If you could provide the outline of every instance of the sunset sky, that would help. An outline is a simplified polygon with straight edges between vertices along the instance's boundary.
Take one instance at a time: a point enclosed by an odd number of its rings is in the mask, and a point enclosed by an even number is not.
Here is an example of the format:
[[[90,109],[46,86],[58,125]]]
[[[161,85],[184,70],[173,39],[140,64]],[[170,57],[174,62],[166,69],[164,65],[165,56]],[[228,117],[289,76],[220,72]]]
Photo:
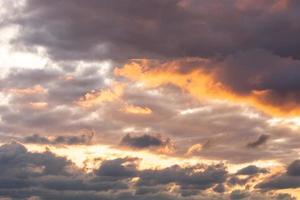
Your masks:
[[[300,1],[296,0],[0,0],[0,200],[186,200],[296,200],[300,198]]]

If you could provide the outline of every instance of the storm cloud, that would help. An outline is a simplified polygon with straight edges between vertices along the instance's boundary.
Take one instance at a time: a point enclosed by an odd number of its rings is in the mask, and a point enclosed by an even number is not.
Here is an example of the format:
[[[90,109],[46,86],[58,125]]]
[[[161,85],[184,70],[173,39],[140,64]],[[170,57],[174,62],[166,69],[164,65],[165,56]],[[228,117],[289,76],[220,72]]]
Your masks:
[[[193,56],[202,57],[231,54],[241,50],[254,49],[264,49],[277,55],[298,58],[299,48],[297,36],[300,30],[296,20],[299,15],[297,11],[299,4],[296,0],[290,0],[285,4],[280,1],[261,1],[255,6],[246,1],[231,0],[226,2],[214,0],[189,1],[171,0],[162,2],[157,0],[153,1],[144,1],[134,2],[130,0],[122,1],[91,1],[87,3],[81,0],[71,1],[69,0],[57,3],[35,0],[28,0],[23,11],[26,15],[15,21],[25,27],[19,40],[26,45],[38,45],[46,47],[51,55],[56,58],[63,59],[139,58],[164,57],[189,57]]]

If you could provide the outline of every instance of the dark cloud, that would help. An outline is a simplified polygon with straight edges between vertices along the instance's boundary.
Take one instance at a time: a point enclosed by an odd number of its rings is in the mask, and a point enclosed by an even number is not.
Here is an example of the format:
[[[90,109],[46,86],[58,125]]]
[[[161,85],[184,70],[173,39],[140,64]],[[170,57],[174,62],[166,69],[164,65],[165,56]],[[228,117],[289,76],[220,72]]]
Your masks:
[[[293,198],[291,196],[282,194],[274,196],[274,195],[243,191],[239,192],[234,192],[230,195],[224,193],[224,186],[228,173],[223,165],[197,165],[188,167],[172,166],[167,168],[146,170],[138,170],[139,160],[132,158],[119,158],[112,160],[103,160],[99,168],[91,173],[87,173],[80,170],[70,161],[63,157],[59,157],[48,151],[40,153],[34,153],[27,150],[23,145],[14,142],[9,144],[1,145],[0,150],[0,197],[16,199],[24,199],[33,198],[49,200],[54,199],[74,200],[93,199],[116,200],[120,199],[125,200],[146,200],[150,199],[165,200],[217,200],[222,199],[227,200],[244,196],[251,197],[250,199],[270,199],[274,200],[285,199],[289,200]],[[169,191],[172,184],[180,186],[179,190]],[[134,177],[138,178],[136,183],[131,181]],[[206,189],[212,189],[216,192],[210,192]]]
[[[250,95],[257,91],[265,94],[257,97],[261,103],[271,104],[289,112],[299,105],[299,60],[299,43],[298,36],[300,28],[297,24],[299,4],[294,0],[285,1],[281,0],[272,1],[266,0],[256,6],[237,0],[225,1],[207,0],[196,1],[192,0],[143,1],[137,3],[130,0],[120,2],[116,1],[109,2],[93,0],[86,4],[83,0],[67,0],[58,4],[42,2],[37,0],[28,0],[22,13],[11,22],[22,26],[22,30],[15,42],[20,43],[28,47],[41,46],[45,47],[52,58],[60,60],[101,60],[109,59],[126,61],[130,58],[156,58],[162,61],[188,57],[209,58],[209,62],[193,60],[189,62],[179,62],[183,72],[198,68],[216,71],[216,79],[222,83],[235,93],[242,95]],[[79,86],[76,90],[66,90],[71,94],[64,97],[62,90],[56,89],[48,94],[54,96],[59,96],[64,100],[69,100],[70,96],[77,96],[83,92]]]
[[[57,175],[68,174],[67,168],[71,163],[63,157],[57,157],[50,152],[46,152],[42,154],[40,153],[34,153],[28,152],[26,148],[20,144],[15,142],[10,144],[6,144],[0,147],[0,154],[1,166],[0,164],[1,172],[1,178],[10,177],[19,177],[17,176],[23,177],[35,175],[35,176],[46,175]],[[37,171],[34,170],[37,169]]]
[[[217,192],[218,193],[224,193],[226,189],[224,184],[220,184],[216,185],[213,189],[213,191]]]
[[[264,135],[260,135],[256,141],[250,142],[247,144],[247,147],[251,148],[255,148],[266,143],[270,136],[268,135],[262,134]]]
[[[277,189],[286,189],[299,188],[300,186],[300,181],[299,177],[290,176],[284,175],[278,175],[280,176],[273,177],[269,180],[267,180],[261,183],[256,186],[257,188],[274,190]]]
[[[291,176],[300,176],[300,160],[296,160],[294,161],[288,166],[287,170],[287,174]]]
[[[247,183],[248,179],[249,178],[242,179],[238,177],[234,176],[232,177],[230,177],[227,181],[228,184],[231,185],[235,186],[236,185],[245,185]]]
[[[263,168],[260,168],[254,165],[250,165],[246,167],[239,170],[236,174],[239,175],[256,175],[262,173],[266,173],[269,171]]]
[[[197,171],[197,166],[193,168],[183,168],[177,165],[161,170],[144,170],[140,175],[140,180],[139,184],[144,185],[151,185],[162,184],[175,183],[179,184],[183,188],[195,188],[204,190],[209,188],[215,185],[215,184],[222,183],[226,180],[227,176],[227,172],[224,166],[220,165],[205,167],[198,166],[198,167],[204,171]]]
[[[271,177],[267,180],[265,180],[261,183],[256,186],[257,188],[268,189],[282,189],[295,188],[299,188],[300,186],[300,173],[299,175],[300,164],[299,166],[300,161],[298,160],[294,160],[287,168],[287,169],[286,173],[280,174],[276,176]]]
[[[100,176],[120,177],[133,177],[137,176],[137,164],[135,163],[137,160],[133,158],[127,158],[123,159],[119,158],[121,159],[109,160],[107,160],[102,163],[100,167],[95,173]]]
[[[92,132],[88,135],[70,136],[55,136],[52,138],[46,137],[41,135],[35,134],[28,136],[26,136],[23,140],[23,142],[27,143],[38,144],[54,144],[52,145],[61,144],[71,145],[82,144],[89,144],[91,141],[94,135],[94,132]]]
[[[250,95],[256,92],[261,92],[265,94],[257,97],[262,103],[277,106],[281,109],[289,112],[293,107],[297,107],[299,96],[299,82],[297,78],[300,72],[299,70],[300,62],[289,57],[281,57],[271,52],[257,49],[253,50],[241,51],[235,54],[229,56],[220,62],[216,62],[215,64],[218,71],[216,79],[228,87],[235,93],[242,95]]]
[[[170,0],[162,2],[157,0],[151,2],[147,1],[134,2],[130,0],[120,2],[116,1],[98,1],[94,0],[87,3],[81,0],[73,1],[69,0],[58,3],[51,3],[34,0],[29,0],[20,19],[15,20],[24,28],[19,39],[28,46],[36,45],[45,46],[53,57],[60,59],[90,59],[113,58],[170,57],[198,56],[202,57],[227,54],[242,50],[258,48],[273,52],[281,56],[290,56],[298,58],[299,47],[298,36],[300,31],[297,22],[299,4],[294,0],[289,1],[286,7],[278,5],[280,1],[263,1],[257,6],[249,5],[240,1],[232,0],[226,2],[214,0],[188,1]]]
[[[146,134],[139,136],[131,136],[129,133],[122,138],[120,145],[126,146],[134,148],[140,148],[140,149],[152,147],[162,147],[169,144],[171,140],[167,139],[165,140],[160,137]]]
[[[235,200],[244,199],[246,198],[250,195],[245,191],[239,190],[236,190],[232,191],[232,192],[230,196],[230,198],[231,200]]]

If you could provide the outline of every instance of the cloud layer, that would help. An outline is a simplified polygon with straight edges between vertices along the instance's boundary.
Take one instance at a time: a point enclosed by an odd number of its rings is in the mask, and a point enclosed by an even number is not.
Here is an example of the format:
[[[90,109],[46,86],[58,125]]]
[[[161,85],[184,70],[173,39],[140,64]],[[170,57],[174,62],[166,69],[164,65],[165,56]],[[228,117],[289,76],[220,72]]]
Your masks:
[[[136,1],[72,0],[56,1],[26,0],[22,1],[12,0],[8,2],[0,2],[0,66],[0,142],[5,145],[0,147],[0,196],[16,199],[36,198],[45,199],[158,199],[194,200],[209,199],[272,199],[276,200],[293,199],[289,194],[278,194],[283,190],[296,195],[299,187],[299,154],[300,72],[299,11],[300,5],[297,0],[186,0],[144,0]],[[48,148],[45,152],[33,152],[26,149]],[[143,159],[152,160],[150,166],[143,165]],[[78,160],[84,164],[83,170],[78,166]],[[65,153],[66,157],[60,155],[58,149]],[[74,152],[68,152],[68,147],[73,148]],[[155,163],[164,163],[157,167]],[[102,154],[91,158],[96,153]],[[108,153],[104,149],[113,151]]]

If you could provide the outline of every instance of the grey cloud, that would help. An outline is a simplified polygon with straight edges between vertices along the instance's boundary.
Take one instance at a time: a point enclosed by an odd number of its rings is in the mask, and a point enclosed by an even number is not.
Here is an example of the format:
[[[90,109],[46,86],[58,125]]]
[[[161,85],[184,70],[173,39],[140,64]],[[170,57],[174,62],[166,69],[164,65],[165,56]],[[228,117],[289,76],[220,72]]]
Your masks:
[[[206,168],[203,168],[203,172],[194,172],[198,167],[192,168],[182,168],[177,165],[161,170],[147,170],[143,171],[140,175],[140,183],[138,183],[142,185],[163,184],[171,183],[173,182],[179,184],[183,188],[195,188],[204,190],[211,187],[216,184],[222,183],[226,180],[227,176],[227,172],[223,165],[210,166]]]
[[[280,1],[264,1],[257,7],[235,0],[230,0],[225,2],[214,0],[189,1],[171,0],[162,2],[157,0],[149,2],[143,1],[137,3],[130,0],[120,2],[116,1],[98,1],[94,0],[87,3],[81,0],[60,2],[59,4],[42,2],[37,0],[28,0],[20,18],[15,19],[13,23],[20,24],[23,28],[17,41],[27,46],[45,46],[50,56],[59,60],[101,60],[109,59],[126,61],[131,58],[156,58],[162,61],[190,57],[208,57],[211,62],[203,68],[209,70],[218,70],[216,78],[233,91],[241,95],[248,95],[255,91],[263,91],[267,93],[258,99],[263,103],[270,103],[275,106],[280,106],[283,110],[290,111],[299,105],[299,91],[299,41],[298,37],[300,29],[297,25],[298,11],[299,5],[296,0],[287,1],[287,7],[278,8]],[[203,67],[203,60],[199,63],[193,61],[189,63],[180,63],[182,71]],[[83,92],[79,89],[69,93],[75,96]],[[53,95],[63,93],[58,89]]]
[[[44,175],[53,175],[66,174],[68,173],[66,169],[67,166],[70,165],[70,161],[66,160],[67,159],[61,157],[57,157],[50,152],[45,152],[44,154],[28,152],[25,147],[18,143],[14,143],[10,144],[6,144],[0,147],[0,156],[1,164],[0,166],[1,170],[2,178],[12,176],[16,176],[16,177],[20,176],[37,175],[35,176]],[[43,171],[40,172],[36,172],[30,167],[31,165],[35,166]]]
[[[267,180],[265,180],[257,185],[256,187],[258,188],[267,189],[283,189],[294,188],[298,188],[300,187],[300,183],[299,170],[300,169],[299,160],[294,160],[287,168],[287,169],[286,173],[280,174],[276,176],[271,177]]]
[[[213,191],[220,193],[224,193],[226,189],[224,184],[220,184],[216,185],[213,189]]]
[[[12,68],[14,69],[10,69],[9,73],[2,79],[0,81],[1,85],[0,89],[11,88],[24,88],[31,87],[35,85],[43,85],[59,78],[60,75],[63,75],[58,71],[51,68],[50,69],[44,68],[46,69],[32,69]]]
[[[298,44],[299,27],[295,25],[297,21],[299,4],[295,0],[289,1],[288,7],[278,11],[272,9],[277,1],[263,1],[258,7],[241,5],[243,3],[233,0],[224,2],[203,0],[199,1],[149,1],[134,2],[130,0],[122,1],[91,1],[87,3],[81,0],[60,2],[59,4],[33,0],[29,0],[20,18],[15,20],[19,24],[23,25],[24,29],[19,39],[28,46],[35,45],[45,46],[53,57],[60,59],[88,59],[117,58],[164,57],[204,56],[222,55],[246,49],[260,48],[277,54],[281,56],[290,56],[299,58],[298,54],[299,50]]]
[[[256,50],[241,51],[235,54],[229,56],[223,60],[215,63],[218,72],[216,78],[231,89],[234,92],[241,95],[249,94],[254,91],[265,91],[265,95],[259,98],[262,103],[271,104],[279,107],[283,110],[289,111],[293,108],[289,108],[289,103],[294,104],[292,105],[297,107],[299,94],[299,80],[295,77],[299,76],[299,70],[300,62],[289,57],[281,57],[270,52],[263,50],[256,49]]]
[[[300,186],[300,181],[299,177],[290,176],[284,175],[279,175],[279,176],[271,178],[270,180],[267,180],[261,183],[256,186],[257,188],[266,189],[284,189],[299,188]]]
[[[137,161],[136,159],[132,158],[123,158],[125,159],[118,158],[120,159],[111,160],[107,160],[102,163],[100,167],[95,173],[100,176],[120,177],[132,177],[137,176],[138,172],[137,171],[137,166],[135,162]],[[127,165],[123,165],[126,164],[127,162]]]
[[[80,144],[89,144],[91,141],[94,135],[94,132],[92,132],[88,135],[85,135],[85,134],[77,136],[54,136],[53,138],[49,138],[41,135],[35,134],[28,136],[26,136],[23,140],[23,142],[27,143],[38,144],[54,144],[52,145],[61,144],[71,145]]]
[[[247,147],[251,148],[255,148],[266,143],[269,138],[269,135],[268,135],[262,134],[264,135],[260,135],[256,141],[250,142],[247,144]]]
[[[169,144],[170,143],[169,139],[167,139],[165,140],[159,137],[146,134],[139,136],[131,136],[130,134],[126,134],[122,139],[120,144],[124,146],[128,146],[129,147],[143,149],[143,148],[156,147],[161,147]]]
[[[243,199],[244,199],[250,195],[245,191],[238,190],[234,190],[234,192],[233,190],[230,196],[230,199],[234,200]]]
[[[246,167],[239,170],[236,174],[239,175],[254,175],[262,173],[266,173],[269,171],[263,168],[260,168],[254,165],[250,165]]]
[[[291,176],[300,176],[300,160],[296,160],[294,161],[288,166],[287,170],[287,174]]]
[[[219,194],[206,191],[206,189],[219,187],[218,192],[222,192],[222,186],[227,176],[227,172],[223,165],[199,165],[187,167],[174,166],[164,169],[142,170],[138,170],[138,161],[134,158],[118,158],[114,160],[104,160],[97,171],[90,173],[84,173],[78,169],[73,163],[65,158],[57,156],[49,152],[39,153],[34,153],[30,152],[22,145],[18,143],[4,144],[0,148],[0,197],[5,197],[15,199],[26,199],[31,197],[48,200],[55,199],[76,199],[81,200],[85,199],[124,200],[146,200],[150,199],[165,200],[219,200],[221,199],[226,200],[233,199],[227,194]],[[253,193],[248,193],[249,199],[278,199],[294,199],[288,195],[281,194],[276,196],[267,194]],[[169,192],[169,183],[175,183],[180,185],[180,191]],[[130,183],[132,177],[138,177],[140,181],[135,184]],[[236,193],[235,196],[241,196]]]

